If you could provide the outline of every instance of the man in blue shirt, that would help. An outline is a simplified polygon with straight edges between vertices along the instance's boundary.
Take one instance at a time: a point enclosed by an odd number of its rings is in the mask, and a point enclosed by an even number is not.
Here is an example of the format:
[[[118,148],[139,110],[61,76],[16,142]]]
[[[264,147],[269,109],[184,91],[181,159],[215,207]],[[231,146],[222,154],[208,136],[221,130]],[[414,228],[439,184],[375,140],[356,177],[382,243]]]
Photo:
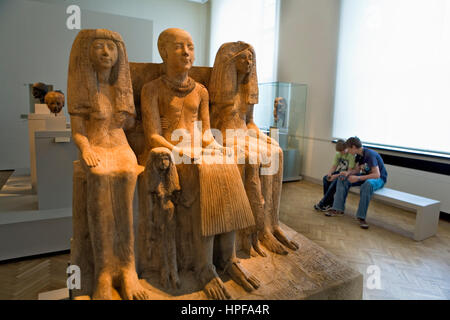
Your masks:
[[[387,172],[385,168],[384,163],[380,155],[375,151],[362,147],[362,143],[358,137],[351,137],[345,142],[349,153],[356,155],[356,164],[360,164],[353,170],[342,173],[337,183],[332,209],[325,214],[328,216],[342,216],[344,213],[346,200],[350,187],[355,186],[361,186],[360,191],[360,200],[357,212],[357,217],[360,223],[361,228],[368,229],[369,226],[366,221],[367,210],[372,196],[375,191],[383,188],[387,180]]]

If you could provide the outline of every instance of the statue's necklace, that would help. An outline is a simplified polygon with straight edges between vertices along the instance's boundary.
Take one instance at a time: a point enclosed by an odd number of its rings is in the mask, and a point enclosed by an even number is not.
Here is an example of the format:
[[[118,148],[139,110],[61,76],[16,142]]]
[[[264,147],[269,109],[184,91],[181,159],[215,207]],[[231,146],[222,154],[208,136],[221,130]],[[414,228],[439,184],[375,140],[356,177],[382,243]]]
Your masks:
[[[170,79],[165,75],[164,74],[161,78],[167,87],[173,91],[178,95],[186,95],[190,93],[195,87],[195,82],[192,78],[188,77],[186,85],[181,85],[177,82]]]

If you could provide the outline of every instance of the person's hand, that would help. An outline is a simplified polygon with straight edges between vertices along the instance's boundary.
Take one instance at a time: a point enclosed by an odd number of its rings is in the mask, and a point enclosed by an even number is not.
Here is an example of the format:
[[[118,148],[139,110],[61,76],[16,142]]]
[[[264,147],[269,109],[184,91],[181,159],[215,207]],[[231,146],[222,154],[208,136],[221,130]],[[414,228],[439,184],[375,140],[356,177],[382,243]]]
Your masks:
[[[359,181],[360,181],[360,180],[359,176],[353,175],[351,176],[350,176],[346,179],[351,183],[355,183]]]
[[[351,174],[350,173],[349,171],[343,171],[339,173],[340,176],[347,177]]]
[[[96,153],[90,149],[89,149],[82,152],[82,158],[88,167],[96,167],[100,161],[100,159]]]
[[[339,174],[333,174],[335,175],[331,175],[328,180],[331,181],[332,181],[336,180],[339,176]]]

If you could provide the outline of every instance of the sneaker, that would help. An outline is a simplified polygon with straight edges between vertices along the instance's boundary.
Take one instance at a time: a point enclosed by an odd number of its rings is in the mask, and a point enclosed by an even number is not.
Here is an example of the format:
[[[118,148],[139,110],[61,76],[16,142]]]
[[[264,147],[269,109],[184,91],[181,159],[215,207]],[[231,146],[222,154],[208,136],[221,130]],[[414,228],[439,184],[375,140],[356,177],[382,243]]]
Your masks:
[[[369,227],[369,226],[365,220],[358,218],[360,225],[361,228],[364,229],[368,229]]]
[[[321,211],[324,209],[318,204],[314,204],[314,206],[313,206],[316,211]]]
[[[329,210],[332,207],[330,206],[321,206],[319,203],[314,205],[314,209],[317,211],[325,212]]]
[[[329,211],[324,214],[329,217],[339,216],[343,216],[344,214],[344,212],[343,211],[333,210],[335,209],[330,209]]]

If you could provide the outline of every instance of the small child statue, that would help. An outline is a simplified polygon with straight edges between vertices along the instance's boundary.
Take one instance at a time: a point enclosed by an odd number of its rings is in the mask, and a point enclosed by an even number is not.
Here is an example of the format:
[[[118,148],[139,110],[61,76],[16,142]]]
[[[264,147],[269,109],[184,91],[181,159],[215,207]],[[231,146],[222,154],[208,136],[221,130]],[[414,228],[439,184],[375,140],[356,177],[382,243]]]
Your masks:
[[[146,167],[151,169],[146,172],[148,184],[148,189],[152,196],[153,208],[152,215],[156,241],[156,250],[159,254],[160,270],[160,279],[161,285],[167,288],[170,283],[174,289],[180,287],[180,281],[178,275],[176,248],[176,228],[175,209],[174,202],[179,191],[181,190],[172,152],[168,149],[163,147],[159,147],[151,150],[148,162]]]

